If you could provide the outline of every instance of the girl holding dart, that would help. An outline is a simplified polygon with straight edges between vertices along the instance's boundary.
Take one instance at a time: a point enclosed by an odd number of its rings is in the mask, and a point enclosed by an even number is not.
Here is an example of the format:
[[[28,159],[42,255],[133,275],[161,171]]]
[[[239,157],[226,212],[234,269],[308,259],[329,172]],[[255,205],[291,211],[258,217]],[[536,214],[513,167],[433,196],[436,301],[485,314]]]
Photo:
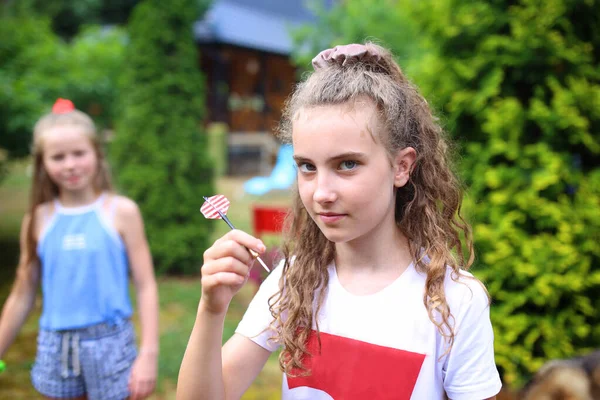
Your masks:
[[[139,209],[132,200],[115,194],[112,190],[109,171],[92,119],[86,114],[76,109],[71,101],[59,98],[50,113],[42,117],[34,127],[33,148],[34,166],[30,210],[23,220],[21,232],[21,255],[13,288],[3,307],[0,322],[0,359],[5,354],[33,307],[38,287],[42,286],[42,313],[39,323],[36,359],[31,372],[33,387],[46,398],[104,400],[143,399],[152,393],[156,382],[158,349],[158,297],[152,262]],[[136,289],[141,323],[141,347],[138,353],[131,317],[133,311],[129,296],[129,276],[130,272]]]
[[[262,284],[231,339],[221,348],[224,318],[233,295],[244,285],[253,259],[247,248],[261,255],[266,249],[261,241],[242,231],[231,230],[205,251],[202,272],[202,291],[195,323],[180,370],[177,399],[239,399],[260,372],[272,352],[280,349],[279,361],[283,374],[282,399],[451,399],[455,400],[494,399],[502,386],[495,364],[488,295],[484,286],[467,271],[474,259],[470,228],[460,214],[462,196],[457,178],[451,171],[445,136],[427,103],[401,71],[388,50],[373,44],[350,44],[323,51],[312,60],[316,71],[297,87],[286,106],[281,126],[281,136],[293,145],[297,171],[297,186],[282,261]]]

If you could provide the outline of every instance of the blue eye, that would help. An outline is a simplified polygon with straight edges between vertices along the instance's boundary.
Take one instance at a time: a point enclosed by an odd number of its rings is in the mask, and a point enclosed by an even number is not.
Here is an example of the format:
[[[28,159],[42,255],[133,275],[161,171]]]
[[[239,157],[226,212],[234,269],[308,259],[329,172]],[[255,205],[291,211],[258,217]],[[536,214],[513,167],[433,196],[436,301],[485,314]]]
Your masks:
[[[343,170],[351,170],[355,169],[358,165],[357,161],[347,160],[346,161],[342,161],[340,164],[340,169]]]
[[[298,164],[298,169],[302,172],[304,173],[313,172],[316,170],[315,166],[311,164],[303,162],[303,163]]]

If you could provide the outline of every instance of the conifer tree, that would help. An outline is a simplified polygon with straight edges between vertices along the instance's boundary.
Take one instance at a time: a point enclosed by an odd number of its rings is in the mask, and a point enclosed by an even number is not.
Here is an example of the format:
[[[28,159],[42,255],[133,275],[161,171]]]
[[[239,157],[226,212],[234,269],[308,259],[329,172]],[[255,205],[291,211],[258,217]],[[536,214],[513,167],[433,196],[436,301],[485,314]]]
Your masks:
[[[211,162],[207,153],[207,137],[201,126],[205,111],[204,101],[205,85],[198,64],[198,53],[192,34],[192,24],[200,16],[195,0],[176,0],[167,2],[156,0],[143,0],[134,10],[128,26],[130,40],[122,76],[120,105],[122,112],[116,127],[115,139],[110,149],[113,166],[120,191],[133,198],[141,207],[154,260],[158,273],[196,273],[201,265],[203,250],[208,247],[212,227],[199,212],[203,195],[212,195],[214,186]]]

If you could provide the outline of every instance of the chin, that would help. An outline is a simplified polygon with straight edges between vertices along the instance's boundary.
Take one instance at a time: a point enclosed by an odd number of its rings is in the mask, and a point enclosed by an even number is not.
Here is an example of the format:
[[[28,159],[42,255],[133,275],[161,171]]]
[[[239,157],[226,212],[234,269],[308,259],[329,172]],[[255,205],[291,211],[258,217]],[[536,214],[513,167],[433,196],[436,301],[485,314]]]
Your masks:
[[[317,224],[318,227],[321,232],[325,237],[328,240],[332,242],[336,243],[344,241],[342,232],[339,232],[339,230],[335,230],[330,228],[321,226]]]
[[[325,229],[320,228],[324,236],[330,241],[336,244],[346,243],[354,240],[360,236],[358,236],[349,234],[346,232],[335,231],[335,230],[325,228]]]
[[[76,184],[74,185],[67,185],[69,184],[62,186],[67,190],[73,192],[81,191],[85,186],[85,185]]]
[[[67,184],[63,185],[63,188],[71,192],[79,192],[84,190],[88,187],[88,183],[86,182],[79,182],[75,184]]]

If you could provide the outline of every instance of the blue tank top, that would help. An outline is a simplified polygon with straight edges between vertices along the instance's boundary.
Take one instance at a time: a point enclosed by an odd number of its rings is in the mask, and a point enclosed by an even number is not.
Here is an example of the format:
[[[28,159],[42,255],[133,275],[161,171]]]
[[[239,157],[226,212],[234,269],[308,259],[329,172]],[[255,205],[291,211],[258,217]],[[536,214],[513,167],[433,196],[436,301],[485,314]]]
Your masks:
[[[131,316],[132,310],[128,290],[128,260],[124,244],[113,224],[115,200],[111,202],[111,209],[108,213],[103,209],[104,193],[92,204],[80,207],[65,208],[55,199],[55,213],[46,221],[38,243],[37,250],[41,263],[41,270],[43,301],[40,327],[47,330],[73,329],[101,323],[113,323]]]

